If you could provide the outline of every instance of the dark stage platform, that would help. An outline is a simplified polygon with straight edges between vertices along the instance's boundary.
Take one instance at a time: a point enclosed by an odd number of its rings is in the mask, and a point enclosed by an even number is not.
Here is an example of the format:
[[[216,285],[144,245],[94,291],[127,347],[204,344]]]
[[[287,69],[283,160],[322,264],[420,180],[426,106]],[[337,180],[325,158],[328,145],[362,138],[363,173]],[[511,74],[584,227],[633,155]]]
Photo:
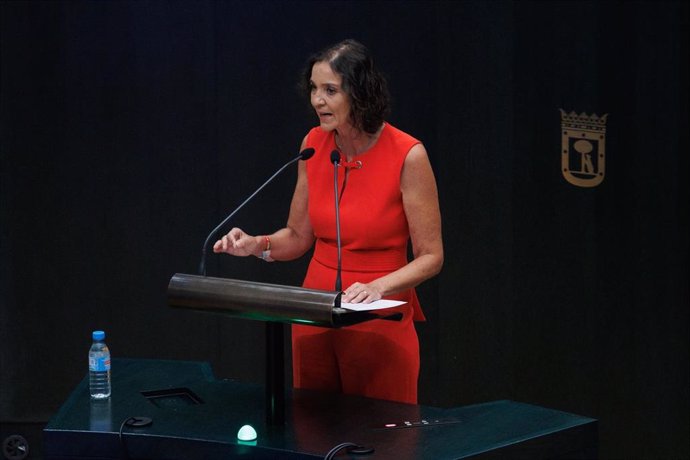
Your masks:
[[[266,422],[264,386],[216,380],[209,365],[198,362],[115,359],[112,368],[113,392],[110,400],[103,402],[90,401],[88,390],[88,377],[84,379],[45,428],[43,450],[46,459],[218,459],[241,458],[264,459],[319,459],[341,442],[350,442],[375,449],[372,454],[356,456],[342,452],[335,458],[390,459],[428,459],[432,460],[478,458],[570,458],[590,459],[597,457],[597,420],[513,401],[500,401],[448,409],[397,403],[343,395],[291,389],[286,396],[285,425],[273,426]],[[254,445],[241,444],[236,438],[238,430],[245,424],[253,425],[259,435]],[[152,419],[151,425],[139,427],[123,424],[132,417]]]

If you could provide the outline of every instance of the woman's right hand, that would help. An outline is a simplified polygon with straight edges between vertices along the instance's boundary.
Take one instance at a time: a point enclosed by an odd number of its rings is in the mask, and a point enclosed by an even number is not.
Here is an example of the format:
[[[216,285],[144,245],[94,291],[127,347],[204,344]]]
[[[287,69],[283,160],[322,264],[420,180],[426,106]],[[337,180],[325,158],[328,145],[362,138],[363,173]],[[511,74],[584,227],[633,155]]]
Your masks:
[[[213,247],[213,253],[225,253],[236,256],[240,256],[259,255],[262,251],[261,242],[258,237],[247,234],[239,228],[233,228],[224,236],[215,243]]]

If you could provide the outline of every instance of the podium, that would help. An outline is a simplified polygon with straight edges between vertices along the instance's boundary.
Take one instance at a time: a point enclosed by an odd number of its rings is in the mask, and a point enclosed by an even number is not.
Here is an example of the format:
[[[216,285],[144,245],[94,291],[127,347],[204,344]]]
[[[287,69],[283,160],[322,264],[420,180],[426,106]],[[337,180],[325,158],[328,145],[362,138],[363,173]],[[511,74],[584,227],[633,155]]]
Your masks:
[[[289,286],[186,274],[175,274],[170,281],[168,289],[169,306],[211,312],[237,318],[264,321],[266,325],[266,416],[269,424],[280,425],[284,423],[284,377],[285,373],[284,358],[284,324],[291,323],[333,328],[351,325],[375,319],[400,320],[403,314],[393,309],[366,311],[353,311],[340,308],[340,292],[318,290]]]
[[[365,459],[424,460],[509,458],[526,459],[547,458],[592,459],[597,457],[597,421],[590,418],[512,401],[497,401],[457,408],[439,408],[380,400],[336,393],[284,388],[282,327],[286,323],[310,324],[325,327],[339,327],[374,319],[396,319],[402,315],[394,309],[371,312],[351,312],[340,308],[339,293],[190,275],[174,275],[168,290],[170,306],[220,313],[235,317],[265,321],[267,325],[267,360],[271,362],[265,386],[215,379],[208,363],[177,361],[114,359],[112,366],[112,396],[106,401],[92,401],[89,396],[87,375],[43,430],[43,447],[45,460],[82,459],[230,459],[234,458],[271,459],[321,459],[334,447],[348,441],[372,449],[369,454],[355,457]],[[257,440],[248,444],[237,439],[238,429],[249,423],[257,430]],[[132,420],[151,420],[150,424],[128,424]]]

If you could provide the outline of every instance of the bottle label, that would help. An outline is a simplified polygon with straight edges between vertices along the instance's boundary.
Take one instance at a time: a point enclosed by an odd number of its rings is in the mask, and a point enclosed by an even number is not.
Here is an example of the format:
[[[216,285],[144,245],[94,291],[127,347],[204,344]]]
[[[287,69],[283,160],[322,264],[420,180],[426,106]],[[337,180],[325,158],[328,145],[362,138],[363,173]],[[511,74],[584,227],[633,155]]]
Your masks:
[[[110,357],[89,357],[89,367],[91,371],[98,371],[96,372],[109,371],[110,369]]]

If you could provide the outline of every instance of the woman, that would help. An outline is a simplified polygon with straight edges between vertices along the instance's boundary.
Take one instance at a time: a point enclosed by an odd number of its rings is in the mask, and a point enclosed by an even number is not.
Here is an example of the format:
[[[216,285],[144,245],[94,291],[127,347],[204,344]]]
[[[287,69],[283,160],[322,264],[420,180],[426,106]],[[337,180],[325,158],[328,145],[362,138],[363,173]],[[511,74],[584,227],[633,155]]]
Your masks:
[[[414,287],[440,272],[443,261],[440,214],[435,180],[425,148],[420,142],[384,121],[390,105],[386,81],[375,68],[368,50],[355,40],[346,40],[313,56],[306,67],[304,81],[319,122],[303,139],[301,149],[311,147],[317,151],[311,160],[299,163],[298,178],[286,227],[270,235],[251,236],[236,227],[214,244],[214,252],[242,256],[253,255],[269,260],[290,260],[300,257],[316,244],[303,286],[308,288],[334,290],[337,265],[337,253],[334,203],[332,151],[338,149],[343,160],[338,168],[341,239],[343,302],[369,303],[383,298],[405,300],[401,322],[376,320],[341,329],[328,329],[298,325],[292,327],[293,357],[293,382],[295,387],[335,391],[416,404],[419,367],[419,345],[413,321],[424,319]],[[407,261],[408,240],[412,243],[414,259]]]

